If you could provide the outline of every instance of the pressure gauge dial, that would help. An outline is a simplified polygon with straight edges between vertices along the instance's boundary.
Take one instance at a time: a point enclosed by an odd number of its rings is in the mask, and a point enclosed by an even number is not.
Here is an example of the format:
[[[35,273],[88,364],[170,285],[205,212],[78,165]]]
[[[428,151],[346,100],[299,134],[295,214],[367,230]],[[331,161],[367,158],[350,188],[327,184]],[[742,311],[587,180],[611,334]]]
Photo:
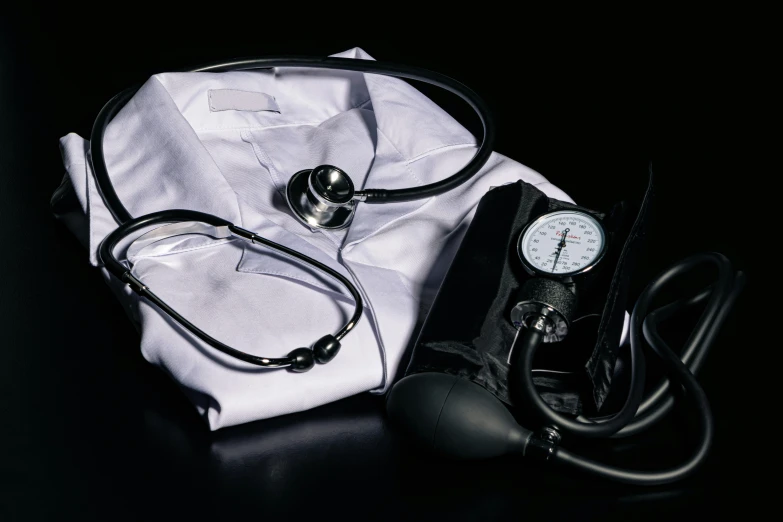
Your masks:
[[[531,223],[523,230],[518,243],[518,253],[526,269],[533,275],[564,277],[573,276],[590,270],[601,260],[606,248],[606,237],[602,226],[595,218],[584,212],[567,210],[544,214]]]

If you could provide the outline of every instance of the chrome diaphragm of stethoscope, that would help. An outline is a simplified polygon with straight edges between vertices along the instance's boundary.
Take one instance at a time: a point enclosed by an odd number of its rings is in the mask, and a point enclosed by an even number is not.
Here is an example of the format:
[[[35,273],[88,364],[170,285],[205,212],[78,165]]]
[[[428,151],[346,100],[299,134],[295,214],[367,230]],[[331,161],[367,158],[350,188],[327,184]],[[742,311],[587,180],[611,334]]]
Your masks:
[[[361,317],[363,308],[360,293],[349,280],[320,262],[235,225],[217,216],[189,210],[165,210],[134,218],[125,207],[113,187],[104,158],[103,140],[106,130],[113,118],[127,103],[139,88],[133,87],[119,93],[104,106],[95,121],[90,138],[90,156],[97,188],[105,205],[119,226],[99,246],[100,259],[109,272],[129,285],[131,289],[151,302],[198,338],[219,351],[248,363],[267,368],[287,368],[296,372],[308,371],[317,362],[323,364],[328,362],[339,352],[341,339],[351,331]],[[201,233],[217,238],[233,236],[263,245],[314,267],[340,282],[352,296],[355,302],[354,314],[337,333],[323,336],[309,348],[297,348],[281,359],[255,356],[226,345],[210,336],[178,313],[141,281],[131,274],[131,270],[116,258],[114,249],[124,237],[153,225],[190,221],[205,223]],[[340,229],[349,226],[359,202],[374,203],[393,203],[433,197],[458,187],[474,176],[488,160],[492,152],[495,131],[491,116],[484,102],[475,92],[452,78],[426,69],[390,63],[342,58],[270,57],[213,64],[193,69],[186,72],[217,72],[292,67],[346,70],[390,76],[420,81],[440,87],[457,95],[472,107],[482,122],[484,136],[473,157],[459,172],[442,180],[424,186],[393,190],[375,189],[356,190],[348,174],[336,166],[323,165],[293,173],[286,189],[286,199],[294,217],[303,224],[314,229]]]
[[[366,200],[366,195],[362,192],[356,192],[352,181],[348,175],[337,167],[330,165],[322,165],[313,169],[298,171],[288,182],[286,190],[286,198],[289,206],[296,217],[313,228],[336,229],[344,228],[350,224],[355,211],[357,202]]]

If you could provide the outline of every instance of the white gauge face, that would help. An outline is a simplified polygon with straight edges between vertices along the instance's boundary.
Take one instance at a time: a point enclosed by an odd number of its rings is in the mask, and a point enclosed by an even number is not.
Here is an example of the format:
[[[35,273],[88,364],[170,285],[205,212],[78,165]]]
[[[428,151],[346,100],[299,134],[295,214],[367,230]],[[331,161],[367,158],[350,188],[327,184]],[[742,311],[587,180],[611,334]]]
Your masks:
[[[557,211],[542,216],[527,226],[521,235],[518,247],[519,254],[528,269],[538,273],[562,276],[574,275],[588,270],[598,262],[602,256],[605,248],[605,235],[602,227],[595,218],[586,213],[575,211]]]

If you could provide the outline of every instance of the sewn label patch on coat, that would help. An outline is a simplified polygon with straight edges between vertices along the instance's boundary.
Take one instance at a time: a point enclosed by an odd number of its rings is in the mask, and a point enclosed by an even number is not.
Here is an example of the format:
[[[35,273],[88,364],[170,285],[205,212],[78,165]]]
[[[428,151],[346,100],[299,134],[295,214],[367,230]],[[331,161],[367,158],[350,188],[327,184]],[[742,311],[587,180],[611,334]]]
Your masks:
[[[208,94],[210,112],[216,112],[229,110],[244,111],[264,111],[281,112],[275,98],[265,93],[259,92],[254,92],[230,89],[209,89]]]

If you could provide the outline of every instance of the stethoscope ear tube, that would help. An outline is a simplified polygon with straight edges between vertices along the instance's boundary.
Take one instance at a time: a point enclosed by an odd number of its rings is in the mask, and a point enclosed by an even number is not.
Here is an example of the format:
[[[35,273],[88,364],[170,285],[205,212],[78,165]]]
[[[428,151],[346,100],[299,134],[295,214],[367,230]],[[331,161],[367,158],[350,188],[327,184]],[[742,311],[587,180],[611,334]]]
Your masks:
[[[219,351],[248,363],[267,368],[288,368],[295,372],[304,372],[312,368],[316,362],[324,364],[332,360],[337,354],[341,346],[340,341],[358,323],[363,311],[363,302],[360,293],[350,280],[331,268],[316,260],[235,225],[224,219],[210,214],[189,210],[164,210],[132,219],[119,226],[102,241],[98,251],[100,260],[110,273],[128,285],[139,295],[150,301],[198,338]],[[157,224],[187,221],[203,222],[216,227],[227,227],[234,235],[254,243],[258,243],[308,264],[326,273],[338,281],[348,290],[355,302],[353,316],[334,334],[327,334],[314,343],[312,348],[297,348],[282,358],[267,358],[246,353],[231,347],[215,339],[189,321],[170,306],[140,280],[131,274],[131,270],[118,260],[114,253],[115,248],[122,239],[133,233],[150,226]]]
[[[116,223],[121,224],[130,221],[132,217],[119,198],[110,179],[105,160],[103,146],[103,138],[109,123],[137,91],[139,87],[133,87],[124,90],[113,97],[105,104],[99,113],[92,127],[90,139],[90,159],[97,188],[106,207],[112,215]]]

